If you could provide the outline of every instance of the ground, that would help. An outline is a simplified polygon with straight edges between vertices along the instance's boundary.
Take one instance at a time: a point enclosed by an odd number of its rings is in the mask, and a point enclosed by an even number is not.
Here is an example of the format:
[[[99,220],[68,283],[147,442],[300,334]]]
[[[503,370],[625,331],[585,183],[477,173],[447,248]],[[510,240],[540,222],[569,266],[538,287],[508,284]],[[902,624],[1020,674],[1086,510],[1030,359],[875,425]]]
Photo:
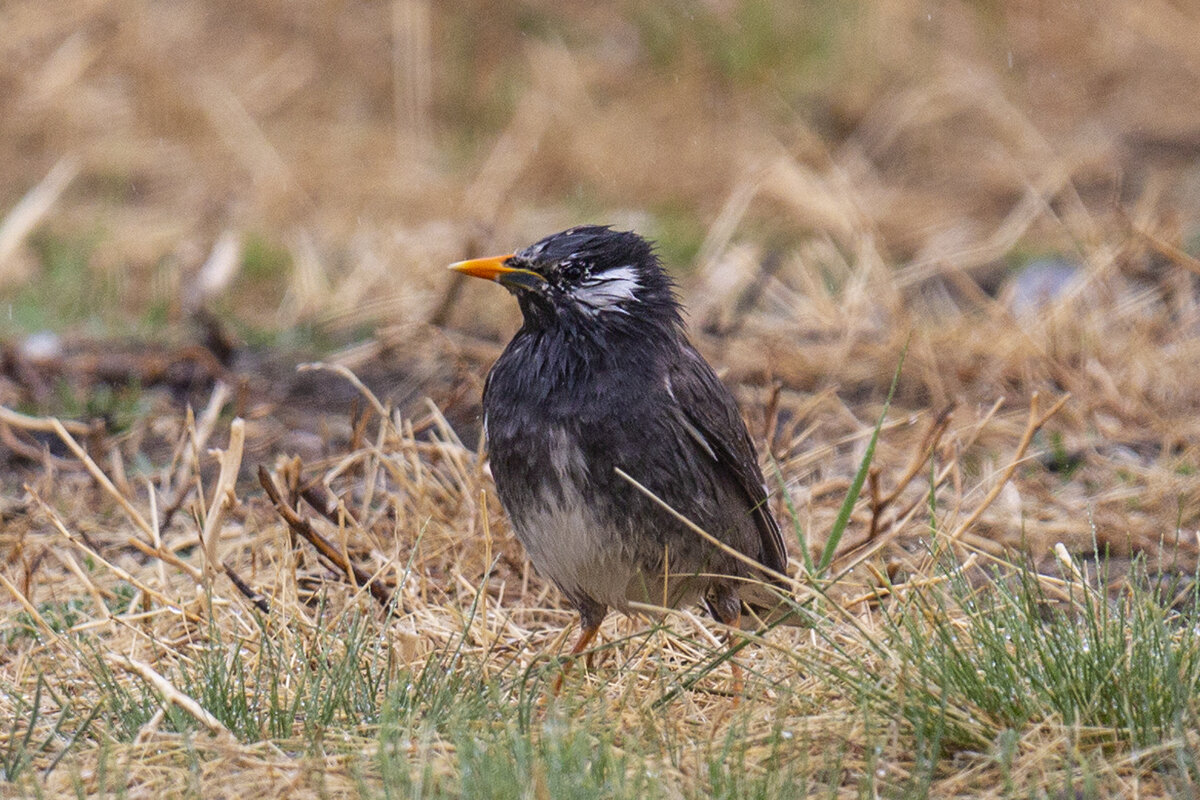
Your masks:
[[[1200,660],[1194,632],[1200,502],[1200,16],[1188,3],[984,4],[917,2],[489,3],[13,3],[0,15],[0,520],[0,794],[163,796],[591,796],[1190,797],[1196,794]],[[494,497],[477,419],[483,377],[520,317],[497,288],[460,282],[443,268],[459,258],[508,251],[578,222],[609,222],[653,237],[687,307],[691,336],[735,392],[762,457],[788,538],[803,625],[738,639],[746,687],[736,694],[721,630],[695,613],[606,622],[591,670],[572,669],[559,696],[549,691],[573,632],[570,608],[529,567]]]

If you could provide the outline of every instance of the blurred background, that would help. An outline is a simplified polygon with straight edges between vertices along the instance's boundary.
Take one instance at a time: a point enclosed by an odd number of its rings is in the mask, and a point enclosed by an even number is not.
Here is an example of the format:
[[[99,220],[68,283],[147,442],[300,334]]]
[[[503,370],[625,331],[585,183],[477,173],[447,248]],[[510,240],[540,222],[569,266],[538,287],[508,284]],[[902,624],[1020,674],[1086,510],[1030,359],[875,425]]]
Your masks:
[[[610,223],[652,236],[679,284],[699,346],[720,366],[794,486],[809,485],[856,462],[795,460],[874,417],[906,342],[911,347],[897,402],[913,414],[950,405],[1015,414],[1018,432],[1032,393],[1074,395],[1056,431],[1040,447],[1071,535],[1089,538],[1087,511],[1111,492],[1115,538],[1166,533],[1197,522],[1197,288],[1200,242],[1200,8],[1190,2],[712,1],[491,3],[466,0],[115,2],[11,1],[0,6],[0,314],[4,365],[0,403],[32,412],[103,416],[115,428],[192,398],[221,376],[242,382],[237,410],[257,421],[249,445],[261,455],[321,446],[347,423],[317,429],[313,409],[344,416],[354,389],[294,373],[296,360],[320,357],[346,364],[401,407],[431,396],[471,441],[482,375],[520,320],[515,305],[493,287],[456,284],[444,266],[460,258],[509,251],[574,223]],[[1062,476],[1101,463],[1092,478],[1064,487]],[[7,437],[12,459],[37,447]]]
[[[760,0],[591,4],[580,2],[145,2],[9,2],[0,11],[0,204],[7,216],[0,253],[5,330],[12,335],[46,328],[74,335],[161,334],[202,304],[245,327],[274,331],[308,323],[338,331],[351,324],[428,320],[448,282],[443,265],[472,251],[508,250],[572,223],[598,221],[634,227],[655,238],[684,283],[735,246],[757,246],[788,254],[829,247],[856,264],[864,252],[915,280],[952,270],[968,272],[986,291],[1004,272],[1045,254],[1078,256],[1144,229],[1193,252],[1200,227],[1200,10],[1190,3],[773,2]],[[16,205],[37,186],[44,192],[25,218],[14,219]],[[209,259],[233,262],[203,273]]]

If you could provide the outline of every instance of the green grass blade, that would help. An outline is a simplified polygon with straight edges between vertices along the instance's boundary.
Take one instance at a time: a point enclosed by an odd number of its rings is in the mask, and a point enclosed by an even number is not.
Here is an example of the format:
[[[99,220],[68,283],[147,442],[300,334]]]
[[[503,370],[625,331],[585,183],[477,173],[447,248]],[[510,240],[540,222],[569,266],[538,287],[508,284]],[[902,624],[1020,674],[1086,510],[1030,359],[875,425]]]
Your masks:
[[[828,539],[816,567],[816,574],[821,576],[830,565],[848,525],[851,514],[867,477],[880,431],[885,420],[897,387],[909,345],[906,342],[892,380],[884,406],[875,426],[862,460],[833,525]]]

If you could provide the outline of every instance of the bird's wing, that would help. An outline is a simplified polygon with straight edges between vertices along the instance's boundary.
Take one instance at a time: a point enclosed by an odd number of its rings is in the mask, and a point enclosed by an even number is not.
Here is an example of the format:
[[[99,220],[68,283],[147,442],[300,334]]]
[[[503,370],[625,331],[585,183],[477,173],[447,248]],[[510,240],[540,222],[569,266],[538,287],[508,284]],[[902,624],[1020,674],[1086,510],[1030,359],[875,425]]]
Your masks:
[[[732,396],[707,363],[689,344],[683,347],[683,359],[668,371],[667,388],[674,401],[674,410],[689,433],[719,468],[727,471],[744,492],[759,532],[761,550],[760,554],[747,554],[755,557],[767,568],[786,575],[787,555],[781,531],[768,506],[766,485],[747,430]]]

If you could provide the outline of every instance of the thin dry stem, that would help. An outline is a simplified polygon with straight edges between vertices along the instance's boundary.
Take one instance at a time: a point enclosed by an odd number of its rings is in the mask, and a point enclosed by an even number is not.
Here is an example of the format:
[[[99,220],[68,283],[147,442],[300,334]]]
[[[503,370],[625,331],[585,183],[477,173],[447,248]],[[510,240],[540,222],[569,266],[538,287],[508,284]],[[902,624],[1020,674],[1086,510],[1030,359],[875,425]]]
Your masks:
[[[245,422],[237,417],[231,422],[229,444],[225,451],[215,451],[220,464],[220,471],[211,502],[206,510],[204,526],[201,536],[202,547],[206,557],[205,572],[210,575],[219,570],[221,562],[221,554],[218,550],[221,524],[227,511],[238,503],[234,490],[237,477],[240,470],[245,437]]]
[[[226,743],[233,744],[237,742],[226,727],[195,700],[177,689],[163,676],[147,663],[119,653],[110,652],[105,655],[110,663],[141,678],[151,685],[167,702],[179,707],[209,730],[211,734],[221,737]]]
[[[1039,396],[1036,392],[1031,396],[1029,419],[1025,430],[1017,446],[1013,459],[997,481],[993,485],[983,500],[961,525],[947,537],[953,542],[961,538],[978,520],[999,495],[1023,460],[1026,452],[1038,430],[1065,405],[1071,396],[1065,395],[1058,399],[1044,415],[1039,413]]]

